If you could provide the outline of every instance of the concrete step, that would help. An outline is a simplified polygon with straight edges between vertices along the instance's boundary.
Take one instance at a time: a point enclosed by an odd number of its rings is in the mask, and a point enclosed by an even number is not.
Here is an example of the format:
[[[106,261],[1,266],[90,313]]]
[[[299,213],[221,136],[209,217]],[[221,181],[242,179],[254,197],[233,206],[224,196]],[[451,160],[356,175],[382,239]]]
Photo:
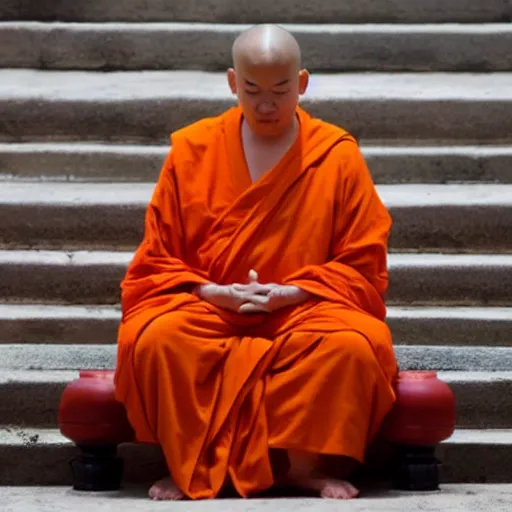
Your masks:
[[[110,344],[116,342],[118,325],[121,319],[121,313],[119,308],[115,306],[93,306],[87,307],[66,305],[66,306],[19,304],[0,304],[0,344],[14,344],[18,343],[37,344]],[[495,330],[498,335],[504,331],[502,327]],[[512,323],[505,319],[505,325]],[[508,335],[502,337],[508,340]],[[503,327],[503,323],[497,322]]]
[[[191,69],[223,71],[232,65],[231,46],[236,36],[251,25],[187,23],[81,23],[3,22],[0,26],[0,67],[83,70],[140,70]],[[504,71],[512,71],[512,24],[434,24],[412,25],[381,24],[361,25],[282,25],[296,36],[303,53],[303,65],[312,71]]]
[[[99,344],[91,338],[87,344],[0,344],[0,369],[7,371],[27,371],[31,370],[46,371],[92,369],[113,369],[116,365],[117,347],[113,336],[109,344]],[[425,370],[477,372],[482,371],[488,372],[503,371],[508,371],[512,369],[512,347],[478,346],[463,346],[459,347],[449,346],[397,345],[395,349],[400,370]]]
[[[5,485],[14,485],[18,487],[22,485],[71,485],[71,474],[68,462],[78,455],[78,451],[69,440],[63,437],[57,429],[25,428],[3,427],[0,431],[0,453],[4,462],[0,467],[0,481]],[[509,468],[512,463],[512,430],[465,430],[461,429],[455,431],[454,435],[439,446],[437,453],[442,461],[441,472],[441,482],[446,483],[465,483],[469,482],[508,483],[512,482]],[[124,484],[136,483],[145,484],[161,478],[166,466],[160,449],[156,446],[128,444],[119,447],[119,454],[125,462]],[[81,495],[82,502],[88,502],[94,497]],[[373,499],[371,510],[376,510]],[[70,497],[76,494],[67,492]],[[73,506],[71,510],[79,510]]]
[[[354,512],[368,511],[383,512],[424,509],[427,501],[429,512],[478,512],[490,506],[493,512],[509,512],[509,505],[512,498],[512,484],[458,484],[443,484],[440,490],[432,493],[392,491],[388,488],[380,489],[364,488],[357,500],[351,500],[343,504],[343,511]],[[98,512],[109,512],[115,507],[137,512],[152,512],[159,509],[166,510],[167,503],[155,503],[147,498],[149,486],[132,484],[119,491],[106,493],[83,493],[72,491],[67,487],[57,486],[18,486],[4,487],[2,496],[10,512],[36,511],[41,512],[53,512],[57,508],[79,512],[89,512],[92,508]],[[207,512],[217,512],[225,510],[232,512],[263,512],[276,505],[283,512],[290,512],[312,507],[319,512],[329,512],[339,506],[337,502],[320,498],[272,495],[246,500],[233,497],[200,502],[196,507]],[[186,500],[172,503],[172,509],[178,512],[184,512],[193,509],[194,505]]]
[[[4,302],[32,303],[117,304],[119,300],[119,285],[133,252],[79,251],[0,251],[0,295]],[[391,305],[465,305],[508,306],[512,304],[512,255],[480,254],[421,254],[391,254],[389,258],[390,278],[390,288],[387,301]]]
[[[421,307],[411,308],[389,307],[387,320],[392,332],[395,344],[406,345],[437,345],[464,346],[512,346],[512,308],[468,308],[458,307],[436,308],[427,308]]]
[[[438,308],[420,307],[412,308],[390,307],[388,311],[388,322],[396,345],[457,346],[466,346],[512,347],[512,308],[492,308],[478,307],[464,308],[456,307]],[[121,316],[118,306],[67,306],[18,304],[0,304],[0,344],[108,344],[115,343],[117,336],[117,329]]]
[[[136,248],[143,234],[144,214],[154,188],[154,183],[129,184],[125,183],[33,183],[5,182],[0,189],[0,216],[3,220],[0,230],[0,248],[62,248],[77,249],[84,248],[105,249]],[[512,184],[463,184],[441,185],[398,184],[400,185],[377,185],[378,192],[391,213],[394,223],[389,246],[393,250],[411,249],[428,251],[453,250],[464,252],[512,250]],[[450,219],[440,223],[439,218]]]
[[[0,143],[0,181],[50,181],[105,182],[156,182],[165,157],[169,150],[169,145],[90,144],[77,142],[79,143]],[[493,180],[504,172],[505,178],[508,174],[507,160],[512,161],[512,147],[504,146],[500,157],[483,158],[489,164],[483,164],[488,171],[483,172]],[[475,164],[476,177],[481,176],[478,171],[479,164]],[[468,163],[464,168],[470,168]],[[512,173],[509,181],[512,183]]]
[[[14,142],[51,140],[126,141],[167,143],[170,132],[202,117],[217,115],[236,102],[228,88],[225,74],[196,71],[94,72],[23,70],[2,69],[0,73],[0,141]],[[312,114],[345,127],[360,139],[431,141],[469,141],[509,143],[512,138],[512,73],[469,74],[465,73],[342,73],[344,74],[313,75],[308,93],[302,103]]]
[[[362,23],[375,22],[402,23],[511,21],[512,17],[512,8],[509,0],[431,0],[419,3],[406,0],[377,0],[366,1],[354,0],[341,2],[334,0],[318,0],[314,3],[304,0],[283,0],[276,2],[269,0],[260,0],[256,3],[251,0],[196,0],[192,2],[168,2],[164,0],[124,0],[120,2],[111,2],[103,0],[76,0],[72,2],[61,2],[45,4],[30,1],[2,0],[0,7],[0,19],[13,20],[118,21],[195,21],[219,23],[267,23],[271,22],[318,23]]]
[[[43,428],[7,427],[0,427],[0,456],[3,462],[0,466],[0,482],[4,485],[68,485],[72,484],[69,462],[79,454],[79,450],[55,428]],[[156,446],[127,444],[119,447],[119,455],[125,460],[124,483],[144,483],[161,478],[166,472],[166,466],[160,449]],[[87,501],[90,495],[81,499]],[[0,490],[2,497],[4,491]]]
[[[29,181],[152,182],[156,181],[164,159],[169,149],[169,145],[131,145],[72,143],[0,143],[0,181]],[[383,184],[410,183],[428,183],[437,184],[457,182],[512,183],[512,146],[411,146],[381,145],[363,144],[361,148],[376,183]]]
[[[382,512],[425,509],[426,502],[429,512],[478,512],[491,507],[492,512],[508,512],[512,498],[512,484],[458,484],[443,484],[441,490],[432,493],[395,491],[388,489],[363,489],[357,500],[351,500],[343,504],[343,510],[347,512],[375,511]],[[130,484],[119,491],[104,493],[84,493],[72,491],[69,487],[57,486],[37,486],[30,483],[26,486],[12,486],[2,488],[2,496],[9,512],[53,512],[57,509],[81,512],[88,512],[92,509],[98,512],[109,512],[114,509],[124,509],[136,512],[152,512],[156,510],[167,510],[168,503],[155,503],[147,498],[148,485]],[[279,507],[280,512],[291,512],[311,507],[320,512],[330,512],[340,506],[335,501],[312,497],[298,497],[273,495],[245,500],[234,497],[200,502],[196,507],[207,512],[217,512],[227,510],[231,512],[266,512],[271,507]],[[172,502],[171,508],[177,512],[184,512],[195,508],[189,501]]]
[[[70,441],[63,437],[57,429],[4,427],[0,431],[0,453],[4,462],[0,467],[0,481],[5,485],[14,485],[18,487],[22,485],[71,485],[71,474],[68,462],[80,453]],[[454,435],[438,447],[437,454],[443,464],[441,468],[441,482],[446,483],[465,483],[469,482],[508,483],[512,482],[509,468],[512,463],[512,430],[467,430],[461,429],[455,431]],[[161,478],[166,466],[160,449],[156,446],[144,445],[126,444],[119,447],[119,454],[125,462],[124,484],[146,484]],[[98,494],[81,495],[81,501],[87,503]],[[410,510],[404,506],[405,495],[396,510]],[[374,499],[370,510],[376,510]],[[68,510],[80,510],[74,506]],[[76,494],[67,492],[70,497]],[[3,496],[6,488],[1,491]],[[449,510],[456,510],[450,506]]]
[[[57,412],[62,391],[67,383],[78,377],[78,372],[67,370],[50,371],[20,370],[13,371],[3,370],[0,374],[0,416],[2,424],[8,425],[40,427],[55,427],[57,423]],[[497,371],[489,372],[442,371],[438,373],[439,378],[449,383],[454,392],[456,401],[457,426],[461,428],[512,428],[512,371],[502,372]]]

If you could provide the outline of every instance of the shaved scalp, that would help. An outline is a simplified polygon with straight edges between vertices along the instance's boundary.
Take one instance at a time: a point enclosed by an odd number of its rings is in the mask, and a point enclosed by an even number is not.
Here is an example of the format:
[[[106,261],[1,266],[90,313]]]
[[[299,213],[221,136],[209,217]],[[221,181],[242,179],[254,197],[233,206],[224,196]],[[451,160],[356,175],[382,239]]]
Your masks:
[[[299,71],[301,64],[301,53],[299,45],[297,41],[291,33],[277,25],[269,24],[257,25],[244,31],[238,36],[233,45],[232,52],[233,64],[235,68],[244,64],[252,66],[269,65],[289,65],[294,64]]]

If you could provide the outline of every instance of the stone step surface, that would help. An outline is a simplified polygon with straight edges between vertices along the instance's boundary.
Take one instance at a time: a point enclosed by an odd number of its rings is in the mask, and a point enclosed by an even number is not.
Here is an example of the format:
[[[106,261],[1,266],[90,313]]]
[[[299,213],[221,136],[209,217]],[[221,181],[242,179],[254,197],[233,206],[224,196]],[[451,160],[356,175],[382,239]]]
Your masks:
[[[98,249],[136,248],[142,238],[144,226],[144,214],[154,188],[154,183],[125,184],[89,183],[32,183],[6,182],[0,188],[0,248],[60,248],[79,249],[84,247]],[[469,184],[435,185],[400,184],[396,185],[377,185],[378,192],[393,217],[393,227],[389,246],[393,250],[411,249],[428,251],[453,250],[464,252],[512,250],[512,184]]]
[[[349,512],[420,510],[428,502],[428,512],[479,512],[489,506],[493,512],[509,512],[512,493],[512,485],[508,484],[444,484],[441,490],[434,493],[410,493],[378,489],[365,489],[358,499],[343,503],[343,510]],[[27,511],[48,512],[71,510],[78,512],[89,512],[92,506],[96,512],[109,512],[115,507],[126,509],[135,512],[152,512],[156,510],[167,510],[169,505],[165,502],[155,503],[147,498],[148,486],[130,485],[122,490],[110,493],[83,494],[62,486],[29,486],[7,487],[3,489],[3,497],[9,512],[23,512]],[[203,502],[196,505],[206,512],[262,512],[272,507],[280,512],[290,512],[314,507],[318,512],[330,512],[339,508],[339,504],[335,501],[312,497],[273,497],[252,498],[248,500],[233,498]],[[173,503],[172,508],[178,512],[190,511],[195,504],[185,501]]]
[[[7,371],[27,371],[31,370],[46,371],[92,369],[113,369],[116,365],[117,347],[115,343],[116,338],[112,338],[110,344],[98,344],[92,339],[86,344],[0,344],[0,369]],[[489,372],[508,371],[512,369],[512,347],[473,346],[472,347],[397,345],[395,349],[400,370],[427,371],[458,371],[473,372],[484,371]]]
[[[420,510],[428,506],[428,512],[479,512],[488,508],[494,512],[509,512],[512,495],[512,485],[508,484],[445,484],[440,491],[433,493],[411,493],[378,489],[365,489],[358,499],[343,503],[343,510],[349,512]],[[119,491],[107,493],[79,493],[62,486],[38,486],[29,484],[27,486],[5,487],[2,491],[2,497],[9,512],[23,512],[28,511],[47,512],[64,511],[89,512],[92,508],[98,512],[109,512],[114,509],[125,509],[135,512],[151,512],[168,509],[170,504],[163,502],[155,503],[147,498],[148,486],[130,485]],[[339,509],[339,504],[332,500],[310,497],[261,497],[248,500],[234,498],[218,500],[204,501],[195,506],[206,512],[263,512],[272,507],[280,512],[288,512],[313,508],[319,512],[331,512]],[[172,508],[177,512],[193,510],[195,504],[185,501],[172,503]]]
[[[0,481],[5,485],[71,485],[70,472],[68,462],[78,455],[78,451],[69,440],[63,437],[57,429],[47,428],[26,428],[0,427],[0,454],[4,462],[0,467]],[[442,460],[441,483],[512,483],[512,478],[508,469],[512,463],[512,430],[471,430],[457,429],[453,436],[438,446],[437,455]],[[157,446],[126,444],[119,447],[119,455],[125,460],[124,487],[132,483],[145,484],[159,479],[166,469],[161,451]],[[87,502],[98,494],[80,494],[82,501]]]
[[[76,0],[72,2],[35,2],[28,0],[3,0],[0,6],[0,19],[13,20],[117,21],[189,21],[223,23],[357,23],[379,22],[384,23],[475,22],[512,21],[512,6],[509,0],[430,0],[426,2],[411,2],[407,0],[346,0],[342,2],[335,0],[318,0],[314,3],[304,0],[283,0],[276,2],[269,0],[196,0],[192,2],[169,2],[165,0],[124,0],[116,3],[105,0]]]
[[[225,74],[199,71],[151,71],[102,73],[98,72],[22,70],[0,69],[0,142],[80,140],[167,143],[170,132],[201,118],[218,114],[236,102],[228,88]],[[301,104],[313,115],[342,126],[360,139],[439,141],[470,141],[508,143],[512,140],[512,72],[479,74],[457,73],[348,73],[312,75],[309,91]]]
[[[49,371],[33,370],[18,370],[14,371],[2,370],[0,374],[0,416],[2,424],[23,427],[55,427],[57,423],[57,413],[62,392],[67,383],[78,377],[78,371],[62,370]],[[512,371],[501,372],[497,371],[490,372],[440,371],[438,377],[448,383],[455,393],[457,426],[461,428],[481,429],[492,428],[512,428]]]
[[[512,308],[464,308],[460,307],[430,308],[419,307],[411,308],[389,307],[387,321],[393,335],[394,343],[404,345],[445,345],[465,347],[471,346],[512,346]]]
[[[169,149],[167,145],[99,144],[73,143],[0,143],[0,181],[38,181],[105,182],[155,182]],[[512,183],[512,146],[459,146],[447,145],[425,146],[406,146],[369,144],[365,143],[361,148],[376,183],[381,184],[416,183],[430,183],[435,184],[469,182],[490,183]]]
[[[64,306],[20,304],[0,304],[0,344],[14,344],[18,343],[37,344],[108,344],[115,343],[117,339],[117,331],[121,317],[120,307],[96,305],[87,307],[68,305]],[[503,329],[497,329],[499,334]]]
[[[512,308],[460,307],[433,308],[429,307],[389,307],[387,322],[391,329],[395,345],[408,345],[466,347],[512,347]],[[118,306],[106,306],[98,305],[89,307],[68,305],[63,306],[38,304],[0,304],[0,344],[62,344],[83,345],[87,344],[106,345],[115,343],[121,314]]]
[[[199,69],[205,71],[223,71],[232,65],[231,47],[236,36],[251,25],[187,23],[80,23],[4,22],[0,25],[0,66],[7,68],[27,68],[85,70]],[[512,71],[512,24],[485,24],[437,24],[405,25],[388,24],[336,25],[332,24],[282,25],[297,38],[302,50],[303,66],[312,71],[474,71]]]
[[[120,283],[133,256],[133,252],[83,251],[0,251],[0,295],[4,302],[29,303],[117,304],[119,300]],[[402,254],[394,253],[389,256],[390,288],[387,299],[389,305],[451,305],[510,306],[512,302],[512,255],[502,254]]]

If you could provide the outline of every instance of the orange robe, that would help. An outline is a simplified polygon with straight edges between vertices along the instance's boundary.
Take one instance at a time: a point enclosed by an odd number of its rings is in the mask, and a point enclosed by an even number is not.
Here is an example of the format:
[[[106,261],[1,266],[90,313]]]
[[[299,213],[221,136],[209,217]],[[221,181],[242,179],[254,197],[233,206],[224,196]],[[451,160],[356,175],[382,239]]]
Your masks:
[[[299,108],[300,132],[295,143],[275,167],[253,184],[246,165],[240,134],[242,111],[236,106],[219,117],[202,120],[171,135],[172,143],[146,214],[145,234],[122,283],[122,318],[118,339],[118,359],[115,381],[117,398],[124,404],[139,442],[160,444],[175,484],[192,499],[215,497],[229,477],[241,497],[267,489],[274,484],[268,448],[295,449],[321,454],[344,455],[364,462],[365,452],[395,400],[392,382],[398,371],[390,334],[384,321],[386,311],[383,299],[388,284],[387,243],[392,220],[378,196],[355,140],[342,129],[313,118]],[[250,268],[257,270],[260,281],[295,285],[315,295],[308,303],[267,314],[239,314],[222,310],[192,295],[192,286],[210,281],[220,284],[246,282]]]

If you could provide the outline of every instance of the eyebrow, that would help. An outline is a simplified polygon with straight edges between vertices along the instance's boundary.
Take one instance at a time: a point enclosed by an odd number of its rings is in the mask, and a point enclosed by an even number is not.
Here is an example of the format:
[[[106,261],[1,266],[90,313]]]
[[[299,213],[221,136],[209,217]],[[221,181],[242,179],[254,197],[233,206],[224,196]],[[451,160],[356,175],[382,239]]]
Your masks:
[[[290,79],[286,79],[282,81],[273,85],[273,87],[277,87],[285,85],[290,82]],[[257,87],[258,87],[258,85],[246,79],[245,78],[245,83],[250,86]]]

